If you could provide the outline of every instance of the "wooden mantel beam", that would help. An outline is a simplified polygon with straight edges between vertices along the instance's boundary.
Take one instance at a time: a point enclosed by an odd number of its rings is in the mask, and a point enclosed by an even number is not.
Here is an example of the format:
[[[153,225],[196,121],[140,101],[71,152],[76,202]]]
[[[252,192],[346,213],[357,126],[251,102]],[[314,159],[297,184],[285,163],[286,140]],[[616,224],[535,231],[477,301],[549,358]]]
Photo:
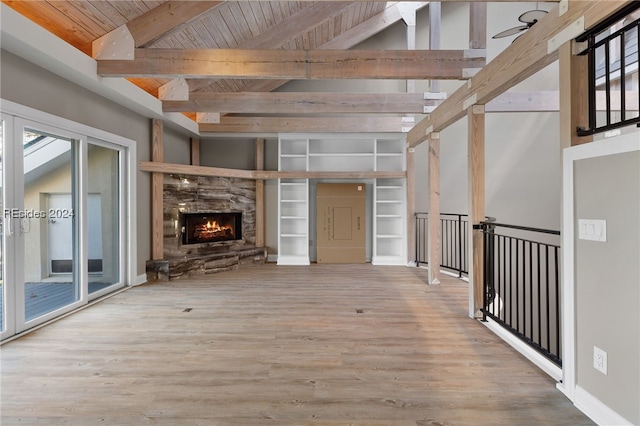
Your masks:
[[[264,180],[285,178],[290,179],[294,178],[309,179],[355,179],[394,178],[406,178],[406,171],[347,171],[343,172],[337,171],[282,171],[260,170],[246,170],[222,168],[158,162],[139,162],[139,170],[156,174],[168,174],[225,177],[251,179],[260,179]]]
[[[238,49],[135,49],[135,58],[131,60],[98,60],[97,73],[104,77],[193,78],[288,79],[435,79],[466,79],[486,64],[485,50],[411,50],[286,50],[282,49],[266,50]]]
[[[413,147],[425,141],[431,132],[440,132],[466,115],[468,107],[474,104],[484,105],[502,93],[531,76],[558,59],[558,47],[572,38],[562,31],[576,32],[589,29],[631,2],[630,0],[620,1],[612,0],[610,1],[569,1],[567,10],[562,13],[557,6],[535,25],[522,35],[465,84],[452,94],[427,117],[418,123],[407,135],[408,144]]]
[[[424,93],[329,93],[315,92],[311,93],[293,92],[267,92],[213,93],[209,92],[203,93],[190,93],[188,101],[163,101],[163,112],[213,112],[238,113],[311,114],[351,113],[405,113],[422,114],[426,105],[434,105],[434,101],[425,100]]]

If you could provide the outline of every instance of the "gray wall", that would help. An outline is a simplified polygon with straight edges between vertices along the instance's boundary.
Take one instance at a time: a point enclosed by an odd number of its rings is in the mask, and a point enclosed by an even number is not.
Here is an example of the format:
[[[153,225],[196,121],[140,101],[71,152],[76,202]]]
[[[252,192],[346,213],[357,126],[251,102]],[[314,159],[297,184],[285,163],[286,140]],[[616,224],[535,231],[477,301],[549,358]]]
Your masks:
[[[559,136],[559,121],[557,113],[487,113],[486,118],[485,165],[486,214],[497,218],[499,222],[559,230],[561,217],[560,205],[561,167]],[[468,198],[467,167],[467,119],[462,119],[441,133],[440,137],[441,153],[440,183],[441,211],[448,213],[467,213]],[[428,186],[427,143],[418,146],[415,153],[416,211],[428,211]]]
[[[2,51],[2,59],[0,63],[1,78],[0,83],[2,98],[42,111],[131,139],[136,141],[137,157],[139,161],[149,161],[150,157],[151,124],[150,120],[99,96],[56,75],[34,65],[6,51]],[[137,171],[137,216],[138,228],[136,232],[138,250],[137,275],[145,274],[145,261],[150,259],[150,174]],[[179,145],[179,139],[187,137],[165,128],[165,134],[170,146]],[[167,158],[174,159],[174,149],[169,148]]]
[[[581,160],[575,162],[574,187],[576,235],[575,246],[576,315],[577,327],[577,384],[634,424],[640,424],[640,312],[638,308],[640,301],[640,152],[635,152]],[[577,219],[606,219],[607,242],[596,242],[577,239],[578,234]],[[605,375],[593,368],[593,349],[594,345],[606,351],[608,356],[608,374]]]
[[[190,164],[191,158],[191,147],[190,138],[189,138],[175,130],[165,126],[163,132],[163,156],[164,162],[180,164]]]
[[[202,139],[200,148],[201,160],[201,165],[205,166],[249,170],[255,170],[255,144],[256,138],[226,138],[222,139]]]

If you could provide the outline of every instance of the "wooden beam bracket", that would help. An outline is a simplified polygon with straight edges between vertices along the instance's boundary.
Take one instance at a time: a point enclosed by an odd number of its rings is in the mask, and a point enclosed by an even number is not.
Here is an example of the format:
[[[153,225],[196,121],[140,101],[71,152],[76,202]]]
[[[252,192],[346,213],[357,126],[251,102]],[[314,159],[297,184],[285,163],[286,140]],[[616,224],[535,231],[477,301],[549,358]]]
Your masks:
[[[201,113],[200,112],[196,114],[196,122],[199,124],[219,124],[221,119],[221,115],[222,114],[218,113],[211,112]]]
[[[127,26],[124,24],[97,39],[92,42],[92,58],[99,60],[134,60],[135,44],[134,39]]]
[[[163,85],[158,88],[158,97],[160,100],[167,101],[171,100],[176,101],[189,101],[189,87],[185,78],[176,78]]]

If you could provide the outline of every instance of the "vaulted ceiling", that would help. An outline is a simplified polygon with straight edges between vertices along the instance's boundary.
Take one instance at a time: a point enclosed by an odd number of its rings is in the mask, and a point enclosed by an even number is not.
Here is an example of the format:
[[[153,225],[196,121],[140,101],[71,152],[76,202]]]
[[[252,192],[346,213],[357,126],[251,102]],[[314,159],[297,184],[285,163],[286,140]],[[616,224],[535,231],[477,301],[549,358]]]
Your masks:
[[[265,130],[256,117],[271,121],[271,127],[304,117],[311,128],[322,117],[349,114],[366,114],[361,123],[383,123],[380,117],[371,118],[371,114],[401,115],[424,112],[424,107],[435,103],[418,94],[397,93],[363,94],[271,93],[290,80],[305,79],[370,78],[389,79],[464,79],[466,70],[481,68],[485,62],[484,54],[473,55],[466,51],[354,50],[353,47],[426,5],[426,2],[250,1],[96,1],[90,0],[22,1],[2,0],[5,4],[98,61],[98,73],[105,77],[126,78],[152,95],[164,99],[164,111],[182,112],[200,123],[201,131]]]

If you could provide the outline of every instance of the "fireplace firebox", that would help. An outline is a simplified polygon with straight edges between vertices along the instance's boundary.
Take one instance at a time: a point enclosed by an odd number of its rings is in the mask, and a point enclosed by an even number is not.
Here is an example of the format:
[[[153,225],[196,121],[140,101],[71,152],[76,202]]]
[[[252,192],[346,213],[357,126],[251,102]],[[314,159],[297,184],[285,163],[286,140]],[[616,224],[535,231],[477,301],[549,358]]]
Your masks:
[[[205,213],[182,213],[182,244],[188,244],[209,243],[242,239],[242,212],[207,212]]]

